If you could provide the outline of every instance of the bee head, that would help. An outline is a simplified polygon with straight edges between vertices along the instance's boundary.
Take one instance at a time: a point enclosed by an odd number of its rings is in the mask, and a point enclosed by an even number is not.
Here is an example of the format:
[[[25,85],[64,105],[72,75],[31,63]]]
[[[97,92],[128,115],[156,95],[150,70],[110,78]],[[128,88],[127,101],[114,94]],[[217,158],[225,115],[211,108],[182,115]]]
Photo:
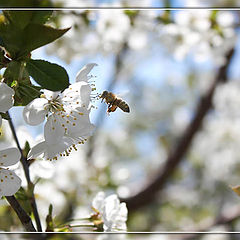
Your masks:
[[[104,90],[106,91],[103,91],[102,96],[101,94],[100,98],[104,98],[108,95],[108,91]]]

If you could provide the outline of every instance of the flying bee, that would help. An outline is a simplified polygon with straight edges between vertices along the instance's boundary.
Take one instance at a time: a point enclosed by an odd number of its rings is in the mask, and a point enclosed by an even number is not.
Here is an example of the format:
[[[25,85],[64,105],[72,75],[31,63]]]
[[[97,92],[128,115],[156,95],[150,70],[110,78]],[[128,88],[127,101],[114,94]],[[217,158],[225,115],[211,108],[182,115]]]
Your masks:
[[[118,97],[114,94],[111,92],[105,91],[98,97],[103,99],[102,100],[102,102],[105,98],[105,102],[108,104],[108,108],[107,113],[113,112],[119,107],[122,111],[126,112],[130,112],[130,109],[127,103],[120,98]]]

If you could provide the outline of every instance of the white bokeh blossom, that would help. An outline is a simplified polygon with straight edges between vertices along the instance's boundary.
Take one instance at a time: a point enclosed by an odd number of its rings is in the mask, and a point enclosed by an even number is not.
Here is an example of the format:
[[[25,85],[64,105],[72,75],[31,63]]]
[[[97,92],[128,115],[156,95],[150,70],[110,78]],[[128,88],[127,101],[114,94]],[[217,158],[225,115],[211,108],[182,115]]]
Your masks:
[[[13,97],[15,93],[13,89],[6,84],[1,82],[0,85],[0,111],[1,113],[5,113],[7,111],[12,107],[14,103],[14,99]],[[0,127],[2,124],[2,118],[0,114]]]
[[[92,202],[92,206],[94,210],[103,222],[103,229],[105,232],[118,231],[126,231],[127,229],[126,223],[127,219],[128,209],[127,211],[126,203],[121,203],[116,194],[113,194],[107,197],[105,197],[105,193],[103,192],[99,192],[93,200]]]
[[[21,155],[20,151],[16,148],[7,148],[9,149],[1,150],[0,153],[0,197],[5,196],[10,196],[16,193],[20,187],[21,185],[21,180],[13,171],[8,169],[8,167],[14,165],[20,161]]]
[[[92,64],[88,64],[79,71],[76,77],[76,83],[71,85],[61,93],[62,92],[53,92],[48,90],[44,90],[44,94],[39,98],[35,99],[26,106],[23,111],[23,116],[26,122],[31,125],[37,125],[43,122],[47,118],[44,128],[44,138],[45,140],[39,143],[30,150],[28,154],[28,158],[34,158],[43,154],[43,157],[49,160],[53,159],[57,160],[57,155],[64,156],[68,156],[72,149],[76,149],[76,144],[81,144],[85,142],[87,137],[91,136],[95,126],[90,121],[89,115],[92,106],[90,104],[92,88],[88,81],[93,76],[88,76],[89,73],[96,64]]]

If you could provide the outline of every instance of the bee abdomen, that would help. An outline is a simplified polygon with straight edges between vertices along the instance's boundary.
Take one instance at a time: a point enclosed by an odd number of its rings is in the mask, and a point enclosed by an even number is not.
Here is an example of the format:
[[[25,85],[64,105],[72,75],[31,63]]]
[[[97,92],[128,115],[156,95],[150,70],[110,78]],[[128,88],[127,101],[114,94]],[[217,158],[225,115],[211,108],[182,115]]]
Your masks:
[[[121,101],[119,104],[119,108],[120,108],[125,112],[130,112],[130,109],[128,105],[125,101]]]

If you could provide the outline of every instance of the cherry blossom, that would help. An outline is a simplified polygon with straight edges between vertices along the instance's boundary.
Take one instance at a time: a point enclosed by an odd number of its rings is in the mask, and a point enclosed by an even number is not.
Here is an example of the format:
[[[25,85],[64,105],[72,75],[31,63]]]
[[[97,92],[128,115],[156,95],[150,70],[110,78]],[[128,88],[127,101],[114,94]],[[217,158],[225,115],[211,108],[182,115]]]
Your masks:
[[[9,148],[1,151],[0,152],[0,197],[5,196],[10,196],[16,193],[20,187],[21,185],[21,179],[12,171],[7,168],[2,168],[14,165],[20,161],[21,155],[20,151],[16,148]]]
[[[99,192],[93,200],[92,202],[92,206],[96,214],[95,216],[99,217],[99,222],[103,221],[103,228],[105,232],[116,231],[126,231],[127,229],[126,224],[128,211],[125,203],[120,203],[120,202],[116,194],[113,194],[105,198],[105,193],[103,192]]]
[[[12,107],[14,103],[14,98],[13,100],[14,93],[15,93],[13,89],[8,86],[8,85],[4,83],[0,83],[0,111],[1,113],[5,113],[7,111]],[[2,118],[0,114],[0,127],[2,124]]]
[[[89,73],[96,64],[88,64],[79,71],[76,77],[76,83],[71,85],[61,93],[62,92],[55,92],[44,90],[44,94],[39,98],[35,99],[24,108],[23,115],[26,122],[31,125],[37,125],[43,122],[47,116],[47,121],[44,127],[44,137],[45,141],[39,143],[30,150],[28,157],[33,158],[38,156],[44,153],[44,158],[51,160],[52,159],[57,159],[56,155],[64,156],[68,156],[72,149],[76,149],[76,144],[81,144],[85,142],[87,137],[91,135],[94,129],[94,125],[90,122],[89,115],[91,108],[90,102],[92,89],[88,81],[93,76],[88,76]]]

